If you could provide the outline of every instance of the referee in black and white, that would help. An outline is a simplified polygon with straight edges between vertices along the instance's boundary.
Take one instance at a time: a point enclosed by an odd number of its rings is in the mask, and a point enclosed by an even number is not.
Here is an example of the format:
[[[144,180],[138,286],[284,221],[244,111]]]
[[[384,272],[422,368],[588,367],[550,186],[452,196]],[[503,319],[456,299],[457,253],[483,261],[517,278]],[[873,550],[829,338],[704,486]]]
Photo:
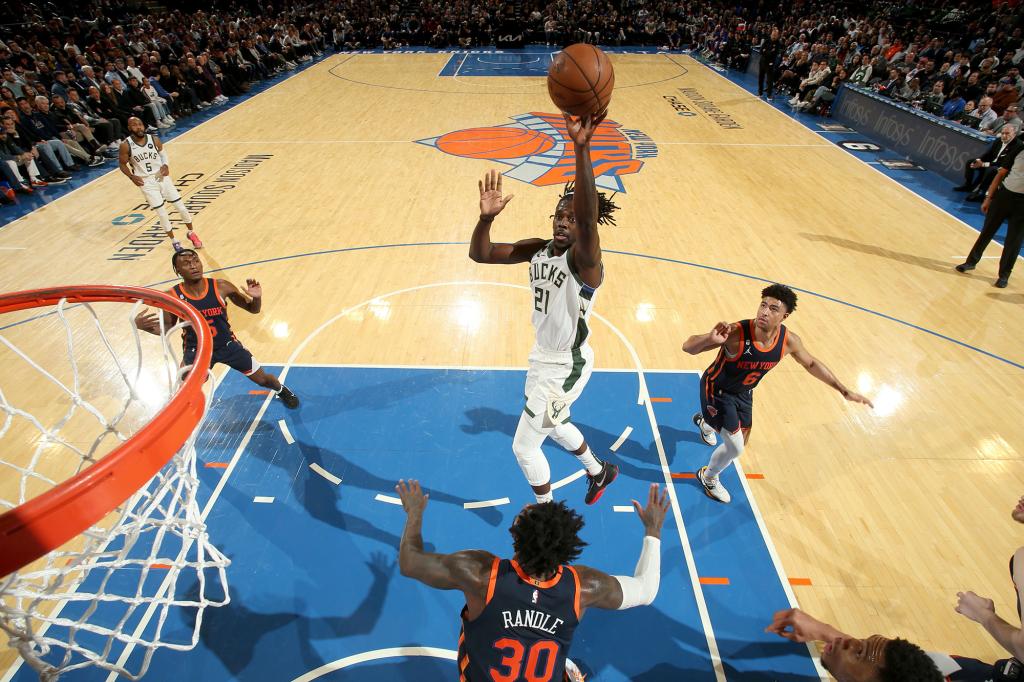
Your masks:
[[[1000,161],[1000,167],[986,193],[981,208],[986,217],[980,234],[964,263],[956,266],[956,270],[963,273],[974,269],[980,260],[986,248],[1004,221],[1008,223],[1007,232],[999,265],[998,277],[994,283],[997,288],[1006,288],[1024,240],[1024,155],[1019,147],[1015,154],[1006,154]]]

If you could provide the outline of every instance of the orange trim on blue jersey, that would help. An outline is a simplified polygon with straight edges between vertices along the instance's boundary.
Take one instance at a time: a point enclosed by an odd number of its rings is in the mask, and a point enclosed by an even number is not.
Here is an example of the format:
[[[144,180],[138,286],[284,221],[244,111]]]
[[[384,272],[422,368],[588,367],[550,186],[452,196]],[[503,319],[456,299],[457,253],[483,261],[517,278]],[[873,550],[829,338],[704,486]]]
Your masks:
[[[500,561],[499,557],[495,557],[490,571],[489,580],[485,601],[485,606],[490,602],[494,594]]]
[[[215,295],[218,301],[225,310],[226,315],[226,303],[224,299],[221,295],[217,286],[216,280],[211,278],[209,280],[212,284]]]
[[[574,606],[574,610],[578,622],[581,618],[580,598],[581,588],[580,579],[577,572],[574,567],[567,565],[566,567],[573,577],[575,584]]]
[[[188,294],[183,285],[178,285],[180,293],[188,299],[193,301],[200,300],[204,298],[208,295],[209,291],[209,285],[210,281],[208,278],[204,278],[203,282],[204,284],[204,288],[202,292],[199,296],[194,297]]]
[[[552,587],[558,583],[562,576],[562,567],[560,566],[553,577],[546,581],[540,581],[528,575],[513,558],[510,563],[515,571],[522,580],[538,588],[544,589]]]
[[[728,339],[722,347],[723,355],[727,361],[733,362],[742,356],[745,335],[743,321],[737,323],[739,334],[739,344],[737,353],[733,356],[729,356],[728,351]]]
[[[753,331],[753,326],[752,329],[752,342],[754,346],[758,351],[767,353],[773,351],[778,345],[781,339],[784,335],[781,333],[777,333],[773,343],[768,347],[763,347],[759,344]]]

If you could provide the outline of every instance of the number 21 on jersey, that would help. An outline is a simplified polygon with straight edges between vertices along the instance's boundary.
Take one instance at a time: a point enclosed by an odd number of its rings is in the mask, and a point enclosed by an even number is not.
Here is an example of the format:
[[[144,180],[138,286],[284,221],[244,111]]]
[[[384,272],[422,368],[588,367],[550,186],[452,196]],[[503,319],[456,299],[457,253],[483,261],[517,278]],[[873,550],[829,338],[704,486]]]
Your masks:
[[[550,291],[535,286],[535,310],[547,314],[548,310],[548,303],[550,296]]]

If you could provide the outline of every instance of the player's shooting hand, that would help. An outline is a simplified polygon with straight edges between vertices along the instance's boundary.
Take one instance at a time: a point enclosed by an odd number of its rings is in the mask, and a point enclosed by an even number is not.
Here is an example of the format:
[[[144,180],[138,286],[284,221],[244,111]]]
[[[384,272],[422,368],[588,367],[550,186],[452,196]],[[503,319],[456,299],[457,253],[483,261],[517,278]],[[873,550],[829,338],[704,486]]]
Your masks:
[[[991,599],[983,598],[971,591],[957,593],[958,601],[955,610],[966,617],[976,622],[983,624],[985,620],[995,614],[994,603]]]
[[[160,326],[159,317],[156,313],[150,312],[141,312],[134,319],[135,326],[140,330],[157,335],[161,333]]]
[[[874,407],[872,402],[866,397],[858,393],[847,390],[841,395],[848,401],[867,405],[873,409]]]
[[[607,110],[605,110],[596,115],[589,115],[578,118],[574,118],[569,114],[563,112],[563,117],[565,121],[568,135],[576,146],[584,146],[588,144],[597,128],[606,116]]]
[[[480,217],[493,217],[499,214],[513,198],[513,194],[502,197],[502,174],[496,170],[486,172],[484,179],[479,181],[480,201]]]
[[[160,171],[161,176],[166,177],[169,175],[169,169],[168,165],[165,164],[161,166]]]
[[[257,299],[262,297],[262,288],[260,283],[254,279],[250,278],[246,280],[245,293],[251,298]]]
[[[645,535],[660,538],[660,534],[669,505],[669,501],[667,489],[659,492],[659,485],[655,483],[650,486],[647,504],[643,508],[637,500],[632,501],[633,505],[645,528]]]
[[[408,515],[418,514],[422,514],[428,502],[429,496],[423,492],[419,482],[411,478],[408,482],[400,480],[395,488],[402,502],[403,507]]]
[[[132,182],[137,186],[141,187],[144,185],[144,181],[141,177],[136,175],[132,175],[131,178]]]

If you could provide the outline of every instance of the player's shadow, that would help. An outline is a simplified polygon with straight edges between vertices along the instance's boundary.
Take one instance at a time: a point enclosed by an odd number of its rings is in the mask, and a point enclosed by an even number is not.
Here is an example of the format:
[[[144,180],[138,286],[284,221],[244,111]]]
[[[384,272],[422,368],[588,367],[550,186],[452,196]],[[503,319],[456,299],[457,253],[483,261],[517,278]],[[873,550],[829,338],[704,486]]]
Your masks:
[[[394,497],[397,480],[376,475],[339,453],[317,445],[315,437],[306,425],[308,415],[301,410],[291,413],[287,423],[302,457],[304,471],[292,479],[296,497],[305,502],[313,516],[326,522],[335,522],[339,493],[346,488],[361,488],[373,494],[383,493]],[[431,500],[436,503],[447,504],[462,508],[464,504],[473,500],[451,494],[430,484],[429,491]],[[489,525],[496,527],[502,523],[503,517],[501,511],[493,507],[465,510],[473,514]],[[291,469],[294,463],[278,457],[272,449],[256,448],[260,456],[270,456],[270,463]],[[342,483],[337,487],[308,468],[312,463],[342,478]]]
[[[676,457],[680,450],[680,444],[684,445],[686,455],[699,455],[703,457],[709,456],[712,449],[704,442],[694,426],[686,431],[659,424],[659,431],[665,451],[667,461],[670,466],[674,465]],[[684,466],[689,467],[694,462],[686,462]],[[699,447],[686,446],[687,443],[692,443]]]
[[[608,449],[618,436],[580,422],[572,421],[580,430],[588,444],[599,458],[608,459],[619,466],[620,473],[634,479],[660,483],[664,481],[656,453],[652,458],[653,447],[649,450],[632,440],[627,440],[615,453],[610,453]],[[464,413],[469,423],[459,426],[464,433],[474,435],[486,432],[496,432],[503,433],[509,437],[508,450],[511,457],[511,442],[519,421],[519,414],[511,415],[489,407],[471,408]],[[551,445],[569,457],[573,456],[550,440]],[[636,465],[634,461],[647,466]]]
[[[632,682],[661,682],[665,680],[693,680],[710,681],[715,679],[708,652],[707,640],[699,622],[695,604],[681,621],[671,617],[658,607],[680,597],[662,592],[652,606],[619,611],[587,610],[577,631],[569,657],[579,663],[590,679],[602,679],[615,670]],[[739,641],[716,633],[716,640],[724,660],[723,664],[728,679],[761,681],[780,680],[799,682],[818,681],[810,663],[800,660],[809,658],[806,646],[764,636],[763,629],[771,619],[771,613],[748,616],[724,612],[718,604],[714,614],[717,622],[728,622],[731,631],[756,633],[757,641]],[[789,668],[804,668],[808,674],[770,670],[770,659],[791,658]],[[745,659],[764,661],[764,671],[738,670],[727,661],[737,662]],[[662,561],[665,566],[683,563],[681,550],[667,551]]]
[[[304,394],[300,397],[303,402],[298,414],[310,422],[331,417],[337,414],[359,410],[375,411],[393,409],[395,402],[408,401],[414,396],[435,390],[450,383],[445,375],[434,372],[405,370],[403,375],[398,378],[377,383],[366,383],[356,389],[323,395]]]
[[[1024,294],[1016,293],[1003,293],[991,292],[986,294],[987,297],[997,301],[1020,304],[1024,304]]]
[[[244,593],[236,585],[231,588],[231,601],[225,606],[205,609],[200,636],[204,646],[218,658],[234,679],[264,679],[270,670],[281,670],[281,663],[273,660],[281,655],[280,641],[296,642],[305,671],[317,668],[325,663],[313,645],[317,640],[334,642],[346,637],[370,634],[376,626],[381,616],[389,585],[395,573],[395,562],[382,553],[373,553],[366,563],[373,579],[359,603],[346,615],[315,615],[318,608],[307,604],[301,595],[315,595],[326,585],[337,581],[333,566],[323,563],[320,576],[311,576],[311,582],[287,583],[293,594],[291,608],[286,611],[267,612],[249,608],[249,604],[259,604],[270,601],[277,606],[288,598],[276,593],[262,594]],[[283,629],[294,630],[297,634],[270,634]],[[236,563],[229,571],[239,568]],[[195,611],[190,609],[193,622]],[[288,658],[295,658],[293,651]]]
[[[366,385],[354,390],[323,395],[304,393],[300,396],[302,403],[296,414],[311,422],[358,410],[386,410],[393,407],[394,402],[438,388],[438,374],[427,372],[415,372],[411,375],[398,379]],[[249,395],[248,390],[263,390],[254,384],[246,385],[243,392],[216,398],[210,408],[218,412],[217,429],[219,434],[236,434],[246,432],[251,425],[252,415],[266,395]]]
[[[807,233],[800,233],[802,237],[811,241],[824,242],[845,249],[871,256],[879,257],[922,268],[963,277],[964,275],[956,272],[952,267],[956,264],[949,261],[930,258],[914,254],[897,251],[873,244],[866,244],[840,237],[830,235]]]
[[[380,543],[396,551],[400,543],[400,537],[350,512],[342,512],[338,507],[338,494],[331,483],[321,480],[322,485],[309,485],[309,495],[299,494],[307,489],[293,483],[296,498],[306,513],[300,513],[293,505],[283,502],[275,503],[275,524],[283,528],[296,529],[309,528],[309,515],[329,528],[329,533],[318,537],[333,537],[335,531],[357,535]],[[251,526],[252,537],[263,537],[277,547],[286,556],[290,557],[302,552],[309,535],[303,532],[287,533],[274,532],[268,533],[262,529]],[[251,498],[228,484],[222,490],[221,499],[235,507],[239,517],[247,522],[251,515],[247,512],[253,505]],[[425,543],[426,551],[433,551],[432,543]],[[311,476],[320,477],[310,472]]]

